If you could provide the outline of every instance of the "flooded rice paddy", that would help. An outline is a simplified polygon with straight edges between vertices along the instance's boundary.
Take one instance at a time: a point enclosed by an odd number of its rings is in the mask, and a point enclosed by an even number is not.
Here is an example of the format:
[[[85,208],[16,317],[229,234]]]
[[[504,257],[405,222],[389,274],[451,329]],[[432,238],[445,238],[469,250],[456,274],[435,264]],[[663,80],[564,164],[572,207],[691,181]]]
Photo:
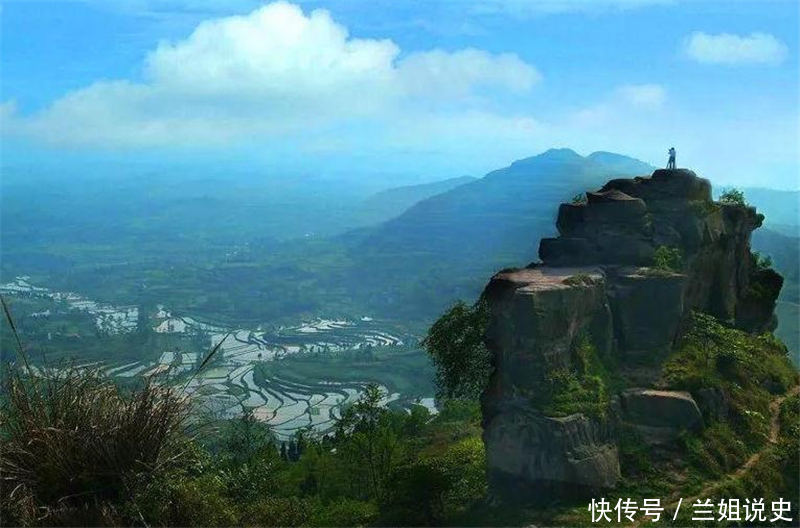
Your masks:
[[[287,439],[300,429],[310,427],[319,432],[325,432],[333,426],[343,407],[357,399],[366,386],[366,382],[357,380],[351,382],[318,380],[306,383],[263,374],[258,364],[301,353],[334,353],[347,350],[361,350],[377,347],[403,347],[411,337],[385,327],[367,315],[353,320],[341,318],[320,318],[277,327],[229,328],[175,313],[165,306],[158,306],[156,312],[142,319],[135,306],[114,306],[93,301],[71,292],[56,292],[31,284],[29,277],[17,277],[14,281],[0,285],[0,293],[49,298],[92,317],[98,329],[110,334],[133,332],[144,319],[157,333],[199,335],[207,339],[209,349],[219,346],[214,358],[199,374],[197,370],[207,352],[184,350],[165,350],[154,360],[116,362],[108,360],[99,365],[109,376],[122,379],[147,376],[177,386],[186,385],[186,392],[192,395],[202,410],[217,418],[230,418],[249,412],[269,425],[279,439]],[[383,388],[385,395],[382,403],[407,406],[410,402],[400,394]],[[415,403],[435,411],[433,398],[423,398]]]

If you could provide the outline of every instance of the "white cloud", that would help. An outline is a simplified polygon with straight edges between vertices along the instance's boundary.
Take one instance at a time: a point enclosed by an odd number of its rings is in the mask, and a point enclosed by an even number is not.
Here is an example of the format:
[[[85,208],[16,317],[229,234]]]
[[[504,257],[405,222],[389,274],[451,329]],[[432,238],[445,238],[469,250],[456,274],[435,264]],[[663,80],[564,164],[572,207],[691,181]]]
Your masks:
[[[779,64],[785,60],[788,52],[785,44],[770,34],[764,33],[753,33],[747,36],[724,33],[714,35],[701,32],[693,32],[685,42],[685,53],[692,59],[700,63],[733,65],[738,64]]]
[[[563,126],[569,129],[591,134],[593,130],[602,131],[610,121],[616,123],[626,120],[632,123],[643,117],[648,117],[659,112],[667,98],[667,92],[663,86],[656,84],[628,84],[619,86],[613,90],[599,101],[579,109],[567,115]]]
[[[655,84],[639,84],[635,85],[625,85],[618,88],[616,94],[624,101],[639,107],[658,107],[662,105],[666,99],[666,91],[662,86]]]
[[[527,92],[540,78],[535,68],[511,54],[492,54],[472,48],[453,52],[434,50],[401,55],[399,47],[391,40],[355,39],[323,9],[306,14],[297,6],[282,1],[265,5],[247,15],[214,19],[201,23],[186,40],[160,43],[145,59],[142,82],[123,80],[98,82],[63,96],[43,111],[30,116],[16,116],[8,122],[14,131],[58,144],[109,147],[226,144],[237,140],[296,133],[341,125],[354,120],[375,119],[422,110],[429,101],[457,103],[462,106],[477,105],[488,94]]]

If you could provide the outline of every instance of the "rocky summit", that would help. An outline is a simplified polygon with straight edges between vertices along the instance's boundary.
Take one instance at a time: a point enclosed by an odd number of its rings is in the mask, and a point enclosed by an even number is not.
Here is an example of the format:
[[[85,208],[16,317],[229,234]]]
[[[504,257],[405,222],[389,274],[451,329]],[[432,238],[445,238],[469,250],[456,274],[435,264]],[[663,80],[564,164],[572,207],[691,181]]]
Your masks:
[[[486,338],[495,369],[482,398],[484,437],[491,486],[496,492],[549,489],[582,491],[614,487],[620,478],[618,439],[621,423],[634,427],[649,444],[664,444],[674,440],[681,431],[703,429],[704,417],[725,411],[725,397],[708,388],[693,392],[665,390],[657,386],[660,366],[687,329],[687,321],[694,310],[708,313],[726,324],[754,334],[775,329],[774,306],[783,282],[781,276],[769,269],[760,268],[750,250],[751,232],[762,225],[763,217],[749,205],[712,201],[710,182],[687,169],[656,170],[651,176],[611,180],[595,192],[587,192],[585,198],[561,205],[556,224],[560,237],[541,239],[539,255],[542,262],[496,273],[483,292],[490,312]],[[552,388],[577,361],[589,362],[586,349],[614,366],[618,385],[605,406],[592,405],[591,376],[579,379],[572,393],[585,396],[586,405],[571,408]]]

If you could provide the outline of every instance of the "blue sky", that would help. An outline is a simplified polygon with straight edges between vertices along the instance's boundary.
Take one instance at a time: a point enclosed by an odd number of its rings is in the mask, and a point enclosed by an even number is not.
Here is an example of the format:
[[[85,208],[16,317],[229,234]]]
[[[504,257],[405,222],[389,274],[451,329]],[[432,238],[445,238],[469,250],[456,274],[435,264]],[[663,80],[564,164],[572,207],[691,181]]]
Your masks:
[[[366,179],[381,174],[414,180],[483,173],[551,147],[570,147],[584,154],[600,149],[624,153],[661,165],[669,145],[677,147],[679,166],[688,166],[719,183],[798,189],[798,177],[798,19],[798,2],[524,1],[358,1],[270,3],[245,0],[167,1],[137,0],[58,2],[7,0],[0,11],[0,121],[4,167],[84,166],[100,161],[114,165],[143,160],[166,167],[182,163],[234,163],[283,174],[343,172]]]

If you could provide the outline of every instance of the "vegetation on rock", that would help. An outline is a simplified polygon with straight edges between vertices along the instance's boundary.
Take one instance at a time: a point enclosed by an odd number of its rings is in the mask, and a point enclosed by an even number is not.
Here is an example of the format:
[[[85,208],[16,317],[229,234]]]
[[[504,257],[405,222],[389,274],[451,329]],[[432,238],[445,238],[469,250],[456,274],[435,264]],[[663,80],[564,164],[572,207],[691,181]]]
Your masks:
[[[719,202],[726,204],[743,206],[746,205],[745,197],[743,192],[733,188],[724,191],[719,198]]]
[[[653,267],[658,270],[665,271],[677,272],[682,269],[684,260],[683,253],[679,248],[663,246],[656,247],[653,257]]]

